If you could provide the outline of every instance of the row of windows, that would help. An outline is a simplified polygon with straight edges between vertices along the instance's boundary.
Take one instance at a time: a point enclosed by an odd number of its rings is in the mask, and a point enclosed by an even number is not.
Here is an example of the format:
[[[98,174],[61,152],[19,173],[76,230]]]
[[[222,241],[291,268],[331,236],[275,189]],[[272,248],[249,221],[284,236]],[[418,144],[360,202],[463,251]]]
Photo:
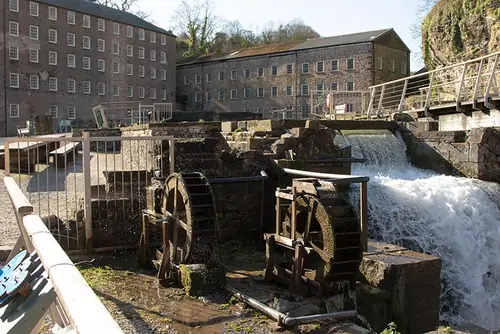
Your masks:
[[[285,96],[294,96],[294,85],[288,85],[284,88],[283,92]],[[306,84],[301,86],[300,96],[308,96],[310,93],[310,86]],[[270,97],[279,97],[279,86],[270,86]],[[232,100],[238,99],[238,89],[231,89],[229,92],[229,98]],[[264,87],[260,87],[256,89],[256,98],[263,98],[265,94]],[[221,101],[226,99],[225,90],[217,90],[217,100]],[[324,91],[328,90],[323,83],[317,83],[316,88],[317,94],[321,93]],[[247,99],[251,98],[251,94],[252,92],[251,88],[244,88],[243,91],[243,98]],[[354,81],[348,81],[346,84],[346,91],[354,91],[355,85]],[[197,92],[194,95],[195,102],[202,102],[202,93]],[[205,101],[212,101],[212,91],[205,92]],[[331,83],[329,88],[336,91],[339,90],[339,83]]]
[[[20,105],[18,104],[9,104],[9,113],[11,118],[19,118],[20,116]],[[53,117],[51,118],[58,118],[59,116],[59,107],[56,105],[49,105],[48,109],[48,113]],[[76,119],[76,106],[70,104],[67,108],[67,119]]]
[[[316,64],[316,73],[323,73],[326,71],[325,66],[325,61],[317,61]],[[346,61],[346,70],[355,70],[355,58],[347,58]],[[341,60],[332,60],[330,63],[332,72],[336,72],[341,70],[339,65]],[[293,74],[294,70],[294,63],[285,65],[285,74]],[[306,74],[310,73],[309,63],[302,63],[302,68],[301,73]],[[277,65],[272,65],[270,69],[270,75],[275,76],[279,74],[278,67]],[[264,73],[265,71],[264,67],[258,67],[255,74],[259,77],[264,77]],[[230,80],[237,80],[238,76],[238,70],[231,70],[230,75]],[[251,74],[251,69],[246,67],[243,71],[243,78],[250,78]],[[195,76],[194,80],[196,84],[201,84],[202,79],[202,75],[198,72]],[[225,72],[221,70],[218,74],[218,81],[225,81]],[[213,81],[212,73],[207,73],[205,76],[205,81],[208,83]],[[184,76],[184,84],[187,85],[189,84],[189,76]]]
[[[31,1],[29,5],[29,12],[32,17],[40,17],[39,3]],[[49,5],[48,10],[48,19],[51,21],[58,21],[58,8]],[[9,0],[9,11],[18,13],[20,8],[19,4],[19,0]],[[76,13],[72,11],[67,11],[67,23],[70,25],[76,25]],[[83,13],[81,17],[83,27],[90,29],[91,27],[91,17]],[[97,18],[97,30],[104,32],[106,31],[106,21],[101,18]],[[118,22],[113,22],[113,34],[120,35],[121,26]],[[149,39],[150,43],[157,43],[157,33],[149,30]],[[128,38],[134,38],[134,28],[131,26],[126,26],[126,34]],[[145,30],[141,28],[138,28],[138,40],[145,40]],[[166,35],[160,33],[160,39],[161,45],[166,45]]]
[[[377,57],[376,66],[377,66],[377,70],[383,70],[383,58],[381,57]],[[396,61],[394,60],[389,60],[389,71],[394,72],[396,71]],[[407,67],[406,62],[401,62],[401,74],[406,75],[407,73]]]
[[[29,90],[40,90],[40,77],[37,75],[30,75],[29,82]],[[48,77],[48,90],[52,92],[56,92],[60,89],[58,79],[55,77]],[[20,88],[19,78],[19,74],[15,73],[10,73],[10,80],[11,88]],[[76,93],[76,79],[72,78],[68,78],[66,88],[68,93]],[[91,81],[82,81],[82,90],[83,94],[91,95]],[[106,95],[106,83],[97,83],[97,95],[103,96]],[[113,96],[120,96],[120,86],[116,85],[112,85],[111,91]],[[149,99],[156,99],[156,88],[149,88]],[[134,90],[133,86],[127,86],[127,97],[134,97]],[[143,87],[139,87],[139,98],[145,98],[145,93],[146,89]],[[167,91],[163,89],[160,92],[161,100],[167,100]]]
[[[58,44],[58,32],[54,29],[48,29],[48,42],[51,44]],[[39,26],[29,25],[29,37],[33,40],[39,40]],[[18,22],[10,21],[9,24],[9,34],[13,36],[19,36],[19,26]],[[67,33],[67,45],[71,47],[76,47],[76,38],[74,33]],[[82,48],[86,50],[91,50],[91,38],[88,36],[83,36],[82,41]],[[97,39],[97,52],[106,52],[106,47],[105,40],[101,39]],[[121,48],[119,43],[113,41],[111,50],[113,54],[120,55],[121,53]],[[134,49],[133,45],[128,44],[125,49],[126,57],[134,57]],[[142,47],[138,47],[137,52],[137,57],[140,59],[145,59],[145,48]],[[157,53],[155,49],[149,49],[149,59],[152,61],[156,61],[156,57]],[[167,64],[167,53],[163,51],[160,54],[160,63]],[[12,48],[19,48],[16,46],[12,46]]]
[[[310,107],[308,104],[304,104],[300,106],[300,113],[303,119],[304,118],[308,118],[309,114]],[[281,113],[285,113],[286,114],[286,118],[290,119],[294,117],[293,116],[294,112],[293,107],[287,107],[285,111],[281,111]],[[281,118],[280,115],[275,114],[281,110],[282,110],[282,108],[272,107],[270,111],[271,116]],[[346,104],[346,109],[345,111],[349,113],[354,111],[354,106],[351,102]],[[256,113],[264,114],[264,109],[263,107],[260,107],[256,108]],[[251,112],[251,108],[244,108],[244,112],[250,113]]]

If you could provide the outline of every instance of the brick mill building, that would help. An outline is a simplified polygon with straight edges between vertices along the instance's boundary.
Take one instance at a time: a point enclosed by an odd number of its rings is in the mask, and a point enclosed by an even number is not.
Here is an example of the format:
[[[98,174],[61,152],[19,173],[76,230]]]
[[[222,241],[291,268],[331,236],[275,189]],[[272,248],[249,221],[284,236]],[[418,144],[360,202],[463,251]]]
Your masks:
[[[175,36],[170,32],[162,29],[132,14],[84,0],[5,0],[0,7],[1,26],[0,49],[4,51],[0,55],[0,136],[16,135],[16,126],[25,124],[31,116],[51,114],[55,125],[59,119],[93,121],[92,107],[103,102],[129,101],[131,105],[140,103],[149,104],[175,101]]]
[[[211,54],[177,64],[177,94],[181,97],[183,110],[212,110],[219,113],[226,112],[250,112],[263,113],[264,118],[273,117],[273,110],[288,110],[287,117],[294,118],[306,118],[311,110],[317,113],[325,106],[325,93],[331,90],[335,105],[343,104],[346,112],[360,112],[369,102],[368,86],[405,77],[409,74],[410,50],[392,28],[331,37],[311,39],[303,42],[270,45],[266,45],[234,51],[228,54]]]

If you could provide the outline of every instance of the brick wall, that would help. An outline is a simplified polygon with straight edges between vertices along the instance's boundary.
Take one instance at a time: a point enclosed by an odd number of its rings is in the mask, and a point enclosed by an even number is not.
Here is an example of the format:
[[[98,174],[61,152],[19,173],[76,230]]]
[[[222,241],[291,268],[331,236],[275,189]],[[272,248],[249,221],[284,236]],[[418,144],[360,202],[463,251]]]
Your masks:
[[[5,84],[7,80],[5,69],[5,56],[8,51],[5,47],[5,42],[4,44],[5,36],[5,31],[8,24],[7,19],[0,23],[0,86],[0,137],[6,136],[7,128],[6,120],[5,97]],[[5,17],[5,10],[8,5],[8,1],[3,1],[0,5],[0,17]]]

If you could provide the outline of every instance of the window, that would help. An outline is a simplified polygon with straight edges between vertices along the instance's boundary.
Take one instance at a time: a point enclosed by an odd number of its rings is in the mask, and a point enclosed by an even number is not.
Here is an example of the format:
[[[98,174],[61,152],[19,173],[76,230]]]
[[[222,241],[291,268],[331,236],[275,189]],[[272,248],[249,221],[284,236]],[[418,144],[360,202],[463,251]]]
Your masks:
[[[138,56],[140,59],[144,59],[145,55],[145,51],[144,48],[140,47],[139,48],[138,52]]]
[[[161,92],[161,100],[167,100],[167,91],[164,89],[162,89]]]
[[[348,103],[347,105],[346,103],[346,109],[345,111],[349,113],[353,112],[353,105],[352,103]]]
[[[165,69],[161,69],[160,74],[161,72],[160,78],[161,76],[161,80],[165,80],[163,81],[167,80],[167,71]]]
[[[207,83],[212,82],[212,75],[211,73],[207,73],[206,76],[206,81]]]
[[[152,79],[156,79],[156,68],[150,68],[150,78]]]
[[[138,65],[138,73],[139,77],[144,77],[145,75],[145,70],[144,66],[140,65],[139,67]]]
[[[98,51],[101,52],[105,52],[105,41],[101,39],[98,39]]]
[[[144,99],[145,95],[145,88],[143,87],[139,87],[139,98]]]
[[[100,18],[98,18],[98,30],[101,31],[105,31],[105,20]]]
[[[288,96],[292,96],[293,94],[293,86],[291,85],[287,85],[286,88],[286,95]]]
[[[237,90],[235,89],[231,89],[230,94],[230,98],[233,99],[237,99]]]
[[[237,78],[237,72],[236,70],[232,70],[231,73],[231,80],[236,80]]]
[[[113,96],[117,96],[121,95],[119,93],[119,86],[117,85],[113,85],[112,88],[112,92]]]
[[[90,16],[88,15],[83,15],[82,23],[84,28],[90,28]]]
[[[38,90],[39,88],[39,76],[37,75],[30,75],[30,89],[34,90]]]
[[[131,45],[127,45],[126,50],[126,51],[128,57],[133,57],[133,46]]]
[[[105,83],[98,83],[97,86],[97,91],[98,95],[104,96],[105,94]]]
[[[302,117],[303,119],[307,119],[309,116],[309,105],[305,104],[303,105],[301,105],[301,111]]]
[[[309,73],[309,63],[302,63],[302,74],[306,74]]]
[[[120,35],[120,24],[116,22],[113,22],[113,34],[118,35]]]
[[[29,52],[29,58],[31,63],[38,63],[39,61],[39,50],[37,49],[30,49]]]
[[[407,74],[407,66],[406,62],[402,62],[401,67],[401,73],[405,75]]]
[[[189,81],[189,77],[188,76],[184,76],[183,82],[184,80],[184,85],[188,85]]]
[[[219,72],[218,75],[218,80],[220,81],[224,81],[224,72]]]
[[[29,33],[30,39],[34,40],[38,40],[39,38],[39,28],[38,26],[30,25],[29,28]]]
[[[156,33],[154,32],[150,32],[150,42],[152,43],[156,43]]]
[[[355,62],[354,58],[348,58],[346,62],[346,66],[347,70],[354,70],[355,68]]]
[[[9,34],[12,36],[18,36],[19,34],[19,22],[9,21]],[[30,35],[31,37],[31,34]]]
[[[212,101],[212,93],[213,92],[210,91],[206,92],[206,99],[204,100],[208,101]]]
[[[332,60],[331,63],[331,70],[334,71],[339,71],[339,61],[337,60]]]
[[[161,37],[161,45],[166,45],[166,35],[162,34]]]
[[[48,12],[49,20],[56,21],[57,21],[57,9],[58,8],[49,6],[48,8]]]
[[[119,62],[113,62],[112,69],[113,67],[113,73],[118,74],[119,74],[120,70]]]
[[[9,113],[11,118],[19,118],[19,104],[10,104],[9,107]]]
[[[278,86],[272,86],[271,89],[271,97],[277,97],[278,95]]]
[[[127,75],[132,76],[133,74],[133,64],[127,64]]]
[[[244,91],[244,99],[249,99],[250,97],[250,92],[251,92],[250,88],[245,88]]]
[[[338,83],[336,82],[334,82],[330,84],[330,89],[335,91],[338,90]]]
[[[83,93],[86,94],[91,94],[91,85],[90,81],[83,81]]]
[[[221,101],[225,99],[224,92],[225,91],[219,90],[217,93],[217,98],[220,102]]]
[[[120,53],[120,44],[115,42],[113,42],[113,54],[115,54],[119,55]]]
[[[144,29],[139,29],[138,32],[139,40],[145,40],[145,33]]]
[[[278,73],[278,67],[276,65],[272,65],[274,66],[271,66],[271,75],[276,76]]]
[[[264,110],[264,108],[260,107],[258,108],[257,109],[257,113],[258,113],[262,114]]]
[[[68,53],[67,58],[68,67],[73,68],[77,67],[76,66],[75,63],[76,63],[75,59],[75,55],[71,54],[69,54]]]
[[[318,61],[316,64],[316,72],[320,73],[324,72],[324,62],[322,61]]]
[[[9,0],[9,10],[13,12],[19,12],[19,0]]]
[[[57,91],[58,82],[56,77],[49,77],[49,91]]]
[[[58,106],[56,105],[49,105],[49,114],[50,114],[52,118],[58,118]]]
[[[9,46],[9,59],[12,60],[19,60],[19,48],[16,46]]]
[[[258,98],[262,98],[264,95],[264,88],[260,87],[261,88],[257,88],[257,96]]]
[[[383,68],[383,61],[382,57],[377,57],[377,68],[378,70],[382,70]]]
[[[76,119],[76,107],[71,105],[68,106],[67,114],[67,118],[70,119]]]
[[[309,95],[309,85],[305,84],[304,83],[301,87],[301,94],[302,96],[306,96]]]
[[[68,78],[67,87],[67,91],[71,93],[75,93],[76,91],[76,80],[73,78]]]
[[[88,36],[83,36],[83,49],[91,50],[90,49],[90,37]]]
[[[10,87],[13,88],[19,88],[19,74],[15,73],[11,73],[10,76]]]
[[[347,84],[347,91],[354,91],[355,87],[355,85],[353,81],[348,81]]]
[[[38,17],[39,15],[39,4],[35,2],[32,1],[31,0],[29,9],[30,13],[31,16]]]
[[[250,76],[250,70],[251,69],[248,68],[244,69],[244,76],[245,78],[249,78]]]
[[[75,12],[71,11],[68,11],[67,14],[67,23],[71,25],[75,25]]]
[[[128,86],[127,89],[127,97],[133,97],[133,86]]]
[[[197,73],[196,75],[195,73],[195,82],[196,84],[200,84],[201,82],[201,74]]]
[[[127,26],[127,37],[129,38],[133,38],[133,27],[131,26]]]
[[[150,88],[149,96],[152,100],[156,99],[156,89],[154,88]]]
[[[317,83],[316,85],[316,89],[318,92],[322,92],[324,90],[324,86],[323,83]]]
[[[58,56],[57,52],[53,51],[49,51],[49,65],[57,65],[58,61]]]
[[[395,62],[394,60],[390,60],[390,70],[391,72],[395,72]]]
[[[293,72],[293,64],[287,64],[286,67],[286,73],[288,74],[292,74]]]
[[[69,46],[73,46],[74,48],[75,44],[75,34],[71,33],[68,33],[67,36],[67,45]]]
[[[150,49],[150,60],[152,61],[156,61],[156,50],[152,49]]]
[[[259,77],[263,77],[264,75],[264,69],[263,67],[259,67],[258,69],[257,67],[257,74]]]
[[[83,57],[82,60],[83,69],[88,70],[92,69],[91,68],[91,62],[90,57]]]
[[[163,63],[167,63],[167,59],[166,52],[160,52],[160,62]]]

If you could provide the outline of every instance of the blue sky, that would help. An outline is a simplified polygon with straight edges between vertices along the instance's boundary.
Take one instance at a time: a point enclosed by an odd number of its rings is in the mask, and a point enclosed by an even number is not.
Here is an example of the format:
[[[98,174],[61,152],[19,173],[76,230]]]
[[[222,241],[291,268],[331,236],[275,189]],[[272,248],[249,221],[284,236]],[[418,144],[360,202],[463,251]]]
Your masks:
[[[412,51],[412,58],[411,71],[419,70],[422,65],[419,55],[419,41],[413,39],[410,27],[416,20],[417,5],[423,0],[317,0],[313,1],[295,0],[212,0],[216,14],[227,20],[239,20],[245,28],[257,30],[268,22],[273,21],[279,23],[284,23],[299,18],[312,27],[322,36],[330,36],[363,31],[390,28],[394,29]],[[155,24],[166,29],[172,28],[171,15],[180,4],[181,0],[140,0],[140,9],[151,14]]]

